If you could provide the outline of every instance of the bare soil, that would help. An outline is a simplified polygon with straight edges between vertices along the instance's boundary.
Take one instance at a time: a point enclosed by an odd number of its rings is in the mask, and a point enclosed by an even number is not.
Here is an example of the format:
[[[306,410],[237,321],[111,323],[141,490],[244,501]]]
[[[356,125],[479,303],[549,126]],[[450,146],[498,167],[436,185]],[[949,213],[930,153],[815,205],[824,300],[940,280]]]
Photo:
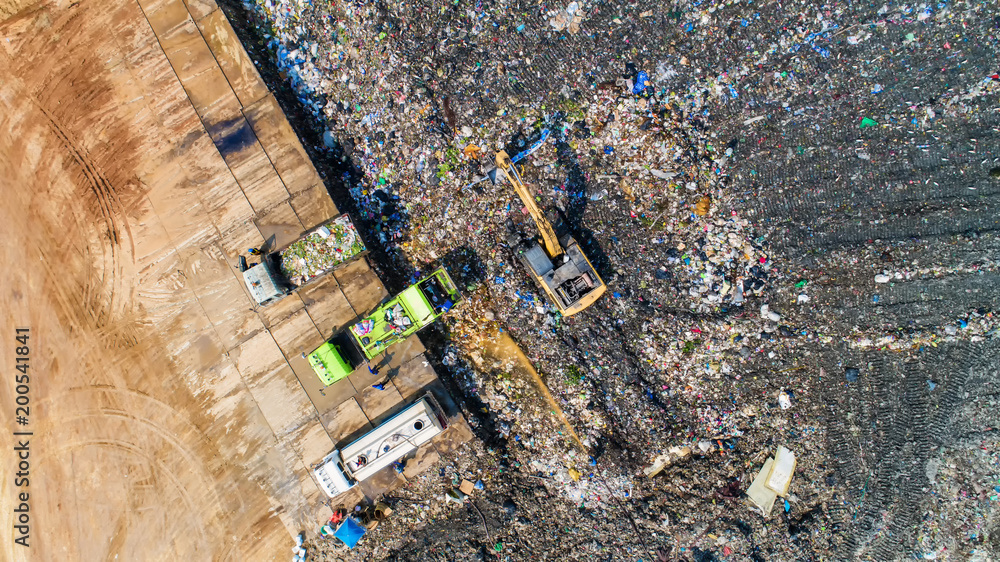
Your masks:
[[[275,508],[280,506],[260,482],[267,466],[282,472],[285,460],[277,453],[260,452],[274,438],[224,350],[222,337],[193,289],[212,264],[223,263],[212,222],[205,222],[196,195],[208,182],[221,181],[230,173],[216,153],[214,160],[185,134],[207,137],[136,2],[29,3],[16,0],[0,2],[0,257],[6,270],[0,291],[0,361],[4,375],[0,388],[0,446],[3,450],[0,560],[259,560],[286,557],[293,543]],[[14,425],[14,372],[16,327],[30,327],[30,424]],[[31,430],[29,488],[13,488],[12,430]],[[30,548],[13,544],[12,510],[15,492],[30,492]],[[230,283],[233,275],[223,268],[209,271]]]

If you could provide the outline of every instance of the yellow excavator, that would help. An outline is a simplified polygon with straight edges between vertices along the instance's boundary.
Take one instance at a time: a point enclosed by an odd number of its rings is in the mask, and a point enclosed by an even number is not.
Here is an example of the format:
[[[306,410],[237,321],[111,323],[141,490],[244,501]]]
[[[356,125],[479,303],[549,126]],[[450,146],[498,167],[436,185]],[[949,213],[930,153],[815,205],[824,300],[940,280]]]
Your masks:
[[[535,239],[522,240],[516,235],[509,240],[525,267],[564,317],[572,316],[593,304],[606,290],[606,286],[573,237],[569,235],[559,239],[550,223],[537,206],[533,197],[521,180],[519,173],[506,152],[502,150],[496,154],[496,170],[502,173],[512,185],[525,206],[540,232],[541,244]],[[496,184],[495,175],[490,176]]]

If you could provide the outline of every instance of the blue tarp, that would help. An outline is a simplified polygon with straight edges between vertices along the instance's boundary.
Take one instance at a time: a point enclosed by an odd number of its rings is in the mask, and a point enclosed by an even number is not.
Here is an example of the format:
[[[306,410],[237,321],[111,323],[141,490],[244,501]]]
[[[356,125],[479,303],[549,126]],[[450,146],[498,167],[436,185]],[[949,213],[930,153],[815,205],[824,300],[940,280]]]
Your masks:
[[[333,535],[346,544],[348,548],[353,548],[366,533],[366,529],[357,522],[354,518],[348,517],[338,528]]]

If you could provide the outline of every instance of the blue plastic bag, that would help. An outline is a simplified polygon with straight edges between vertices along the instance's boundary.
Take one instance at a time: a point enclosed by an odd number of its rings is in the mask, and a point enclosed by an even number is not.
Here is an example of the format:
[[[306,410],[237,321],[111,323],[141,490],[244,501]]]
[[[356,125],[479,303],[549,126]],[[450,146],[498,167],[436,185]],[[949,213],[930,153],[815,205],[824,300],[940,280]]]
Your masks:
[[[647,86],[648,78],[648,74],[644,71],[640,71],[637,76],[632,90],[633,94],[637,95],[644,91]]]

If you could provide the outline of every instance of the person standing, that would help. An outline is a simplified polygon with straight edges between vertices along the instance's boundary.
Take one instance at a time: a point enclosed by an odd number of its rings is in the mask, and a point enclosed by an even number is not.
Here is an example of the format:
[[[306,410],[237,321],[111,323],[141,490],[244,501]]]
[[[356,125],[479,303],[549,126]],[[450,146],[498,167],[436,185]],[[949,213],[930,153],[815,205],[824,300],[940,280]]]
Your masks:
[[[379,374],[377,365],[373,367],[372,364],[366,361],[367,366],[369,371],[373,376],[377,376]],[[380,391],[385,390],[385,383],[389,381],[385,380],[387,381],[380,382],[372,385],[372,387]]]

